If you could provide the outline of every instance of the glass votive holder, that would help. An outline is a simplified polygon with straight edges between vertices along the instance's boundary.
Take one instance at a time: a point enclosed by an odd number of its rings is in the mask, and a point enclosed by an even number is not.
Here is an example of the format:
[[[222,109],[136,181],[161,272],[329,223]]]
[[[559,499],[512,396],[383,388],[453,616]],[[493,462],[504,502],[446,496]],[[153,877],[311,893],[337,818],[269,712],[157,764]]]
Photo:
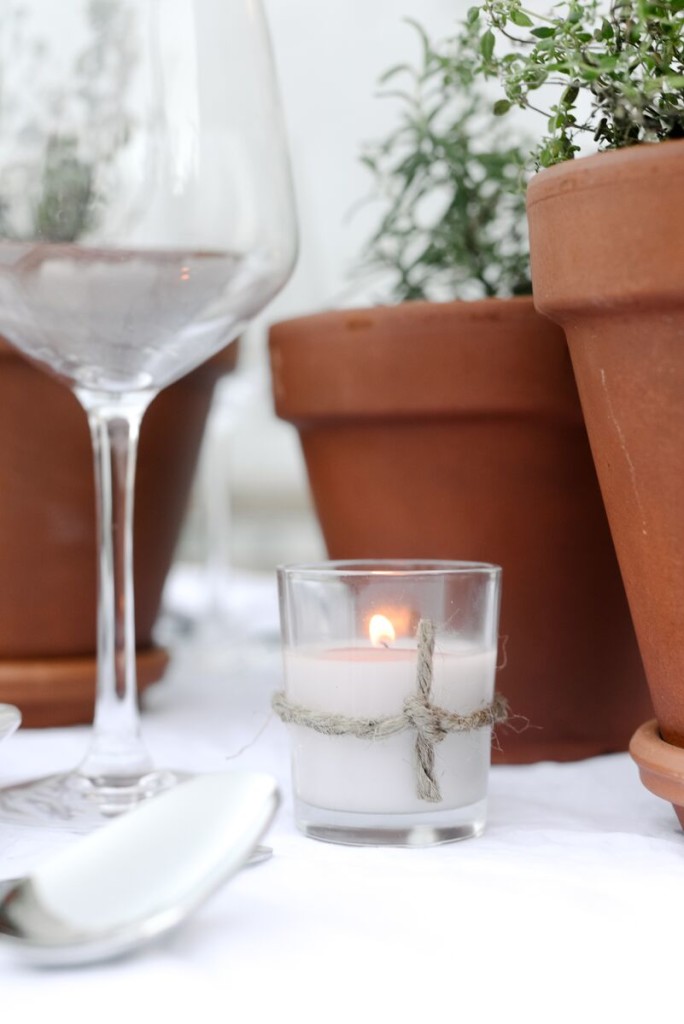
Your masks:
[[[300,831],[315,838],[350,844],[430,845],[480,835],[485,824],[492,727],[505,718],[505,703],[494,694],[496,668],[501,568],[485,563],[442,561],[340,561],[280,567],[278,573],[284,664],[284,690],[274,696],[273,707],[290,730],[295,818]]]

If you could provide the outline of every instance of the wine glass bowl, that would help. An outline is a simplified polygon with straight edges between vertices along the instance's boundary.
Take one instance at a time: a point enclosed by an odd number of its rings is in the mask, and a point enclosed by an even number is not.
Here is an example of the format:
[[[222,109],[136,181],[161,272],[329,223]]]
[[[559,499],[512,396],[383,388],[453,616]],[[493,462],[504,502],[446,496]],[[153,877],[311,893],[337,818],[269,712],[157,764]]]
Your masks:
[[[0,332],[24,354],[71,387],[88,416],[94,448],[98,522],[98,679],[93,741],[76,771],[0,791],[0,817],[65,823],[71,828],[83,829],[174,783],[175,773],[155,770],[141,739],[136,697],[132,575],[132,513],[136,447],[141,418],[155,394],[227,345],[288,281],[296,258],[296,225],[284,131],[264,16],[256,0],[69,0],[4,0],[0,32]]]
[[[0,109],[0,302],[3,330],[24,352],[76,385],[120,392],[164,387],[212,355],[279,291],[293,269],[296,235],[286,150],[265,27],[257,4],[244,0],[175,2],[112,0],[107,4],[69,0],[56,9],[50,0],[5,0],[0,52],[4,52]],[[30,79],[17,51],[39,49],[41,59]]]

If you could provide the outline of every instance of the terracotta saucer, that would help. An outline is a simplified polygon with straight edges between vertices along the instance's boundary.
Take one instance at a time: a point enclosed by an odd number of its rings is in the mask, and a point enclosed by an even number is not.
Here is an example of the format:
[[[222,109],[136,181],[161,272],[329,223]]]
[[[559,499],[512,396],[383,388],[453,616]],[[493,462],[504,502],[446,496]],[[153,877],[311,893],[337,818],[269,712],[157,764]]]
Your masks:
[[[630,743],[629,752],[639,768],[640,777],[643,784],[653,794],[671,802],[680,823],[684,829],[684,749],[675,746],[662,739],[656,718],[643,724],[635,733]]]
[[[77,658],[57,658],[4,660],[0,661],[0,703],[14,704],[21,710],[24,728],[54,727],[78,724],[90,724],[93,720],[96,661],[91,655]],[[154,647],[137,653],[138,688],[140,693],[163,676],[169,661],[169,654],[164,648]]]

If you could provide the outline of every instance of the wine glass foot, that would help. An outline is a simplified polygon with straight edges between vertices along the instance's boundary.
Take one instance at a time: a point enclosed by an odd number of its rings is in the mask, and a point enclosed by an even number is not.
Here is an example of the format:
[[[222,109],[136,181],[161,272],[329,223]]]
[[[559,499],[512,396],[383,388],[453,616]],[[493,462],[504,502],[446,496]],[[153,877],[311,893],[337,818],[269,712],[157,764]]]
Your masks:
[[[75,833],[90,832],[145,800],[155,796],[188,777],[184,774],[166,770],[153,770],[141,776],[91,778],[76,772],[57,774],[0,789],[0,822],[12,824],[63,830]]]

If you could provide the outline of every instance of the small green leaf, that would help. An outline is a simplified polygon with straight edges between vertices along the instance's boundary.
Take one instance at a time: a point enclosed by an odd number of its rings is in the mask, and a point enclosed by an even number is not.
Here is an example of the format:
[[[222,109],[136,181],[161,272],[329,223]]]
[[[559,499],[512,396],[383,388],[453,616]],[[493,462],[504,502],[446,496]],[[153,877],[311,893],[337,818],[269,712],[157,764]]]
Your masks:
[[[572,106],[575,102],[579,94],[579,86],[573,85],[566,88],[561,97],[561,104],[567,108]]]
[[[493,54],[495,46],[495,38],[494,34],[491,30],[487,30],[482,36],[480,43],[480,51],[485,60],[490,60]]]
[[[476,6],[470,8],[467,13],[467,22],[470,26],[474,24],[479,20],[480,12],[480,8]]]
[[[516,25],[520,27],[532,27],[534,23],[529,17],[521,11],[516,9],[513,9],[510,14],[511,21]]]
[[[555,31],[552,27],[544,26],[536,28],[532,28],[530,34],[534,36],[539,39],[545,39],[554,37]]]
[[[507,113],[511,108],[511,102],[506,99],[501,99],[496,101],[493,107],[493,112],[495,116],[501,116]]]

